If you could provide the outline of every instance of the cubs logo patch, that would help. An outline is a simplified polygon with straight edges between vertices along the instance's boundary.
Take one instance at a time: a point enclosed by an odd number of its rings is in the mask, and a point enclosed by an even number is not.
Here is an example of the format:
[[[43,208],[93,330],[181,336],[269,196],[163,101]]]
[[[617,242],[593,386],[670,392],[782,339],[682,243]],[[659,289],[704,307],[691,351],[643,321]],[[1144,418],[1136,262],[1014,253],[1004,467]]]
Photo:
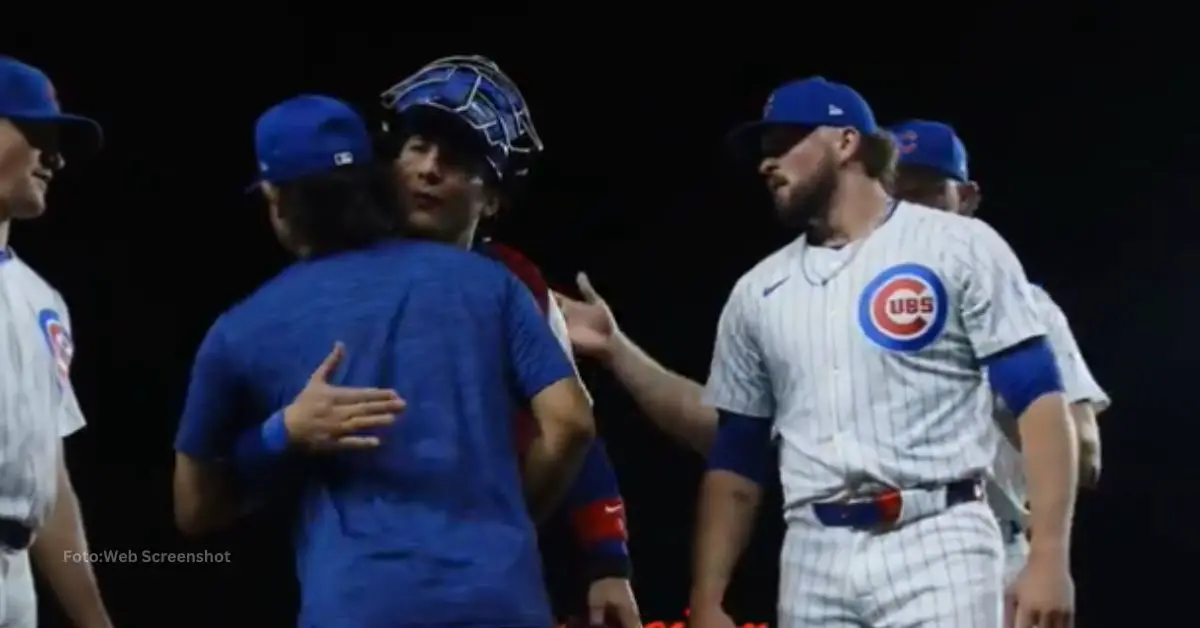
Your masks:
[[[43,309],[38,313],[39,323],[57,372],[61,378],[68,379],[71,362],[75,347],[69,331],[57,312],[51,309]]]
[[[898,150],[901,154],[912,154],[917,148],[918,134],[912,130],[907,130],[897,136]]]
[[[920,264],[908,263],[887,268],[870,281],[861,294],[858,305],[859,325],[867,338],[880,347],[891,351],[906,352],[918,351],[932,344],[944,329],[948,314],[949,302],[945,285],[933,270]]]

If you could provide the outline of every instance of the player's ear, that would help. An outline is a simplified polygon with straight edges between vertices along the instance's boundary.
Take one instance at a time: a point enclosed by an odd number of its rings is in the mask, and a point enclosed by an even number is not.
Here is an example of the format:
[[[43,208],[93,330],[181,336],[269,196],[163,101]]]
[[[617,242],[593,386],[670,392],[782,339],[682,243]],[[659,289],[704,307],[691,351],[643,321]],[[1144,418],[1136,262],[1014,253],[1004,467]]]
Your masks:
[[[964,215],[973,216],[981,203],[982,197],[980,187],[974,180],[959,184],[959,193]]]
[[[288,225],[282,214],[280,202],[280,194],[278,188],[271,184],[264,182],[261,189],[262,194],[267,204],[268,219],[278,239],[284,247],[294,252],[294,245]]]
[[[489,186],[484,192],[484,201],[481,213],[482,217],[487,218],[492,218],[499,212],[501,205],[501,195]]]
[[[282,217],[280,213],[280,196],[279,189],[271,183],[263,182],[260,189],[263,198],[266,202],[268,210],[268,214],[273,224],[282,222]]]

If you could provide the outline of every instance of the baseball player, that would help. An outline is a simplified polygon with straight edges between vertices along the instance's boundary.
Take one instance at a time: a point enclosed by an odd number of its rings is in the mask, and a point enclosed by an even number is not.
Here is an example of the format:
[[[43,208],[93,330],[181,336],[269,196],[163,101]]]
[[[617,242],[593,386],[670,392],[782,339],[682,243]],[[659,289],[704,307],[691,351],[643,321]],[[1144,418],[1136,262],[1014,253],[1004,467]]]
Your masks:
[[[231,457],[243,486],[266,498],[281,487],[275,480],[299,480],[300,512],[296,554],[302,601],[299,625],[360,628],[418,626],[543,628],[552,621],[524,493],[536,503],[551,503],[564,490],[583,459],[594,430],[588,400],[569,361],[526,288],[498,264],[445,245],[394,239],[402,213],[391,174],[377,168],[365,125],[349,107],[325,96],[302,96],[272,108],[259,119],[255,144],[272,222],[282,242],[301,259],[218,319],[199,349],[177,441],[177,485],[191,489],[185,500],[201,501],[205,469]],[[540,429],[524,460],[525,492],[513,446],[511,412],[514,390],[529,404]],[[388,400],[358,402],[347,408],[335,398],[342,394],[380,395]],[[403,420],[394,424],[399,392],[407,402]],[[311,377],[307,365],[322,363]]]
[[[896,197],[967,216],[973,215],[980,201],[979,186],[969,178],[967,151],[952,127],[944,123],[912,119],[891,128],[898,142],[899,162],[894,187]],[[1094,486],[1100,473],[1100,438],[1096,417],[1110,405],[1109,397],[1096,381],[1082,355],[1063,311],[1041,287],[1031,284],[1031,291],[1047,331],[1047,339],[1055,355],[1079,441],[1079,475],[1081,486]],[[1012,428],[1014,421],[1009,410],[1000,402],[997,408],[997,425],[1004,429],[1005,437],[1000,443],[987,493],[988,501],[999,518],[1006,545],[1005,580],[1007,585],[1013,585],[1025,564],[1029,548],[1025,537],[1026,503],[1025,477],[1019,449],[1019,436]]]
[[[523,98],[514,83],[491,61],[481,57],[447,57],[433,62],[383,93],[383,102],[390,126],[385,140],[389,143],[397,182],[405,192],[407,232],[413,236],[448,242],[476,250],[505,264],[530,288],[556,334],[569,353],[564,321],[538,268],[512,248],[479,239],[477,232],[481,219],[493,215],[509,183],[523,175],[530,159],[542,148]],[[607,617],[625,627],[641,625],[630,582],[631,567],[628,555],[624,508],[611,465],[601,442],[590,447],[581,469],[563,501],[577,536],[588,552],[583,567],[588,583],[589,622],[600,625]],[[179,522],[196,535],[230,524],[245,510],[232,486],[225,484],[225,490],[207,492],[206,508],[184,515]],[[525,411],[517,424],[519,447],[524,450],[533,437],[531,419]],[[346,388],[331,396],[330,403],[355,404],[371,394]]]
[[[8,360],[0,374],[0,447],[0,601],[0,628],[31,628],[37,625],[37,604],[30,564],[31,555],[72,621],[78,627],[105,627],[111,625],[86,556],[88,551],[76,495],[65,463],[62,439],[84,427],[85,421],[68,375],[74,348],[68,311],[61,295],[7,247],[12,221],[37,218],[45,211],[47,188],[68,157],[84,156],[100,149],[101,128],[91,119],[62,113],[52,84],[42,71],[9,57],[0,57],[0,304]]]
[[[781,561],[780,626],[995,626],[1001,623],[1001,546],[995,519],[982,501],[983,485],[999,437],[989,416],[989,383],[1016,410],[1028,453],[1034,528],[1046,531],[1017,591],[1023,625],[1065,625],[1074,600],[1065,554],[1075,485],[1074,438],[1062,405],[1061,382],[1020,265],[1005,242],[983,223],[888,198],[884,188],[895,152],[862,97],[846,86],[815,78],[786,84],[774,93],[753,133],[762,171],[784,223],[806,228],[807,234],[764,260],[738,282],[722,314],[707,395],[702,398],[698,385],[662,368],[618,331],[603,301],[581,276],[585,303],[562,299],[575,349],[601,358],[660,426],[710,456],[710,471],[703,484],[691,618],[696,626],[732,626],[720,605],[731,571],[747,535],[772,435],[779,442],[788,529]],[[705,425],[719,424],[715,443]]]
[[[410,235],[455,244],[493,258],[508,266],[532,291],[556,336],[570,355],[571,349],[563,318],[539,269],[518,251],[480,236],[481,223],[494,217],[513,182],[523,176],[542,145],[527,106],[516,84],[492,60],[476,56],[440,58],[385,91],[382,97],[394,172],[404,196]],[[631,589],[624,506],[613,470],[602,443],[597,438],[564,502],[577,537],[587,551],[583,566],[588,583],[589,622],[601,626],[607,618],[626,628],[640,626],[637,605]],[[533,424],[527,417],[519,418],[518,431]],[[529,433],[518,435],[522,442],[530,437]]]

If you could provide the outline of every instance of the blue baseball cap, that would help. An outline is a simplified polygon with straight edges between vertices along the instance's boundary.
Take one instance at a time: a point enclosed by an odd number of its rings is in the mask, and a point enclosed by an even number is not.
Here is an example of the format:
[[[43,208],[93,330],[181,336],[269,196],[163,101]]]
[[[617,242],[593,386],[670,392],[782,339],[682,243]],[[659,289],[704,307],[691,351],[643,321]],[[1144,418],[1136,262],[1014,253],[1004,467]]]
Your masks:
[[[894,126],[890,130],[896,137],[899,155],[899,163],[903,165],[916,165],[930,168],[960,182],[968,182],[968,158],[964,144],[950,125],[938,122],[922,120],[910,120]]]
[[[370,163],[373,157],[371,138],[364,120],[348,105],[334,98],[318,95],[301,95],[274,106],[259,117],[255,130],[255,148],[261,178],[250,187],[255,190],[262,182],[277,184],[351,165]]]
[[[0,117],[18,122],[44,123],[59,126],[63,151],[69,153],[93,154],[100,148],[103,142],[102,129],[96,121],[82,116],[63,113],[60,108],[54,86],[45,73],[37,68],[7,56],[0,56]]]
[[[786,83],[774,90],[767,100],[761,120],[741,124],[731,133],[730,139],[740,147],[749,148],[748,143],[757,140],[762,131],[774,125],[849,127],[865,134],[875,133],[878,129],[874,114],[865,99],[851,87],[816,76]]]

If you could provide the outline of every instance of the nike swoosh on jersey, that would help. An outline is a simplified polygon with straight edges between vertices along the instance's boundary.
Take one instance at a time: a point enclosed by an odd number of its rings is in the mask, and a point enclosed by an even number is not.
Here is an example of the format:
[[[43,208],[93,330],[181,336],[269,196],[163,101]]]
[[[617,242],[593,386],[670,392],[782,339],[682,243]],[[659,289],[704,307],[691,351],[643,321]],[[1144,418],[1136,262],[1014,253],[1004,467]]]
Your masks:
[[[763,289],[762,294],[763,297],[767,297],[778,288],[788,281],[790,279],[790,275],[774,283],[769,285]]]

